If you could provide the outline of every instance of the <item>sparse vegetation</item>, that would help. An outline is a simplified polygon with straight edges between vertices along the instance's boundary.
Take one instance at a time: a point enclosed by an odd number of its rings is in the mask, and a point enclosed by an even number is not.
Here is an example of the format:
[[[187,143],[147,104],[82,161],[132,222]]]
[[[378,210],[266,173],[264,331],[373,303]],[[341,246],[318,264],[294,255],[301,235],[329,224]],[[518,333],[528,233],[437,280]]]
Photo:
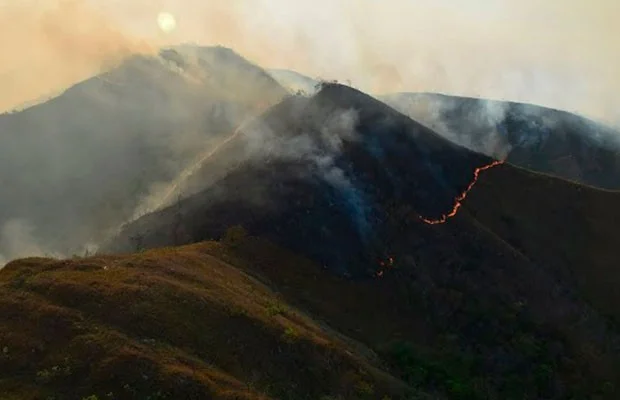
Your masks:
[[[285,328],[283,335],[283,339],[288,342],[292,342],[296,341],[299,337],[299,335],[298,331],[294,328],[290,326]]]
[[[184,398],[226,399],[232,396],[249,400],[318,398],[327,391],[344,400],[359,398],[348,394],[340,379],[347,371],[364,371],[364,385],[359,386],[360,394],[369,388],[398,397],[403,389],[393,388],[383,373],[373,372],[381,367],[364,357],[354,356],[355,350],[347,343],[309,318],[303,317],[269,288],[230,264],[236,256],[230,249],[241,249],[238,241],[208,243],[179,248],[151,250],[127,256],[80,258],[63,261],[48,259],[33,259],[11,262],[0,274],[0,310],[6,318],[0,329],[0,340],[7,349],[6,356],[0,355],[0,399],[9,396],[25,400],[53,396],[57,399],[76,398],[87,400],[118,398],[156,400]],[[19,288],[11,284],[18,275],[24,278]],[[212,250],[220,253],[219,259],[207,254]]]
[[[272,316],[283,315],[287,310],[286,306],[280,302],[278,301],[276,302],[270,303],[267,307],[267,311],[270,316]]]

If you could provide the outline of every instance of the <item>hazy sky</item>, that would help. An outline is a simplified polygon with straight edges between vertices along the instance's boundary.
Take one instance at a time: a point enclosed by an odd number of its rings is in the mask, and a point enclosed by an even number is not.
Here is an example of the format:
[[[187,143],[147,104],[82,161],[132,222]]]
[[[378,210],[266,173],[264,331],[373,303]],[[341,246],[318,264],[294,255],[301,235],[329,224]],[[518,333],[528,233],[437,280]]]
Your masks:
[[[112,64],[122,56],[137,51],[148,52],[165,43],[190,42],[227,45],[262,66],[294,69],[311,76],[349,80],[356,86],[372,92],[408,91],[430,91],[524,101],[570,110],[620,125],[620,22],[620,0],[260,0],[0,0],[0,48],[3,63],[0,67],[0,109],[5,109],[62,88]],[[177,30],[165,35],[157,26],[157,14],[162,11],[171,12],[177,18]]]

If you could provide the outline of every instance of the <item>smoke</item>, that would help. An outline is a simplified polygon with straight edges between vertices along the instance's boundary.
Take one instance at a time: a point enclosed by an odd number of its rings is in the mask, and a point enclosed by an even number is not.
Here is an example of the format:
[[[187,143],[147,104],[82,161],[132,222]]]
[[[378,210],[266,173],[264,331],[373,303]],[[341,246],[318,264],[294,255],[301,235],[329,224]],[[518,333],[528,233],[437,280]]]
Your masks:
[[[151,200],[162,195],[191,162],[216,146],[220,138],[229,135],[246,117],[255,115],[265,107],[279,101],[286,93],[268,74],[227,49],[186,47],[165,52],[162,56],[148,55],[132,56],[108,72],[74,86],[57,98],[22,112],[0,116],[0,180],[4,188],[0,200],[0,227],[9,219],[26,217],[31,237],[20,235],[34,255],[41,249],[64,255],[82,254],[84,243],[100,243],[123,223],[142,212],[151,211],[160,204]],[[26,250],[16,252],[13,244],[3,244],[8,237],[0,239],[0,246],[11,249],[1,251],[5,258],[24,254]]]
[[[248,127],[243,134],[246,142],[246,156],[250,159],[260,163],[267,159],[275,159],[295,163],[301,162],[311,167],[303,172],[309,174],[313,178],[323,181],[333,188],[337,198],[349,211],[362,238],[367,237],[370,231],[370,224],[368,220],[370,209],[362,191],[358,189],[350,174],[338,162],[338,157],[341,153],[345,144],[355,142],[360,138],[356,129],[359,122],[359,116],[357,111],[353,109],[335,109],[325,119],[320,121],[320,126],[316,124],[317,120],[309,119],[310,124],[302,125],[307,131],[298,132],[290,136],[275,132],[260,120]],[[294,120],[300,118],[301,113],[306,112],[305,108],[307,99],[300,97],[291,109],[289,119]]]
[[[620,81],[616,72],[620,67],[620,53],[615,38],[620,37],[620,27],[614,19],[620,12],[620,3],[614,0],[552,0],[544,2],[533,0],[474,0],[466,2],[442,0],[392,0],[385,2],[370,0],[301,0],[293,2],[281,0],[239,0],[235,1],[109,0],[26,0],[4,6],[1,18],[3,33],[0,45],[4,61],[0,71],[4,91],[1,105],[10,106],[45,93],[44,87],[59,89],[130,52],[143,52],[165,43],[189,42],[228,45],[264,67],[293,69],[312,77],[349,80],[357,87],[375,93],[402,91],[432,92],[529,102],[577,112],[612,123],[619,120]],[[177,16],[178,28],[170,34],[164,35],[156,25],[157,13],[165,10]]]
[[[505,159],[509,153],[512,147],[507,138],[505,132],[499,132],[497,127],[502,125],[509,107],[507,103],[483,100],[474,102],[474,107],[463,107],[458,98],[453,98],[432,94],[396,94],[379,98],[395,109],[417,121],[451,141],[476,152],[482,153],[498,159]]]
[[[0,86],[2,90],[0,97],[0,111],[17,108],[53,95],[78,81],[89,77],[101,70],[109,68],[130,54],[155,52],[155,47],[145,41],[127,35],[123,30],[83,0],[26,0],[18,2],[7,0],[0,0],[0,51],[2,55],[2,62],[0,66]]]
[[[41,256],[54,257],[60,255],[51,249],[38,242],[33,226],[27,220],[13,219],[5,223],[0,229],[0,267],[4,266],[11,259],[30,256]]]

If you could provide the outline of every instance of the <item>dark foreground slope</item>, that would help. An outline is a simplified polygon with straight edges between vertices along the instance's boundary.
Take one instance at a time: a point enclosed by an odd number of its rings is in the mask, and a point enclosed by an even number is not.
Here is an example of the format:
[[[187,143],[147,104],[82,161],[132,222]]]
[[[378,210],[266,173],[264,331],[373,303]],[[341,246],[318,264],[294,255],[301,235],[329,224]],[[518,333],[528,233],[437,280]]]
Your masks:
[[[221,242],[206,242],[185,247],[151,250],[131,255],[68,260],[30,259],[14,261],[0,272],[0,340],[3,347],[0,356],[0,395],[8,399],[81,399],[91,396],[114,399],[397,399],[617,399],[617,343],[593,310],[555,287],[561,283],[545,269],[523,262],[523,256],[509,246],[501,247],[486,230],[442,232],[430,226],[413,255],[405,248],[393,248],[393,262],[381,278],[362,280],[342,279],[326,272],[316,264],[259,238],[245,236],[240,228],[231,228]],[[491,246],[499,253],[489,261],[466,257],[466,247]],[[453,223],[460,228],[469,225],[471,217],[459,215]]]
[[[4,236],[19,235],[15,231],[30,231],[34,237],[23,241],[32,242],[28,254],[38,247],[40,252],[49,251],[71,254],[88,242],[98,242],[111,227],[115,228],[130,217],[142,199],[151,193],[156,184],[169,182],[193,159],[223,135],[229,134],[243,121],[282,99],[288,93],[264,71],[226,48],[181,46],[164,50],[157,56],[134,56],[114,69],[73,86],[56,98],[22,111],[0,116],[0,256],[19,256],[20,251]],[[26,228],[9,229],[13,225]]]
[[[620,189],[620,132],[604,125],[570,113],[533,105],[426,93],[403,93],[380,97],[383,101],[414,119],[423,123],[456,143],[498,159],[505,159],[511,163],[533,170],[548,173],[567,179],[602,188]]]

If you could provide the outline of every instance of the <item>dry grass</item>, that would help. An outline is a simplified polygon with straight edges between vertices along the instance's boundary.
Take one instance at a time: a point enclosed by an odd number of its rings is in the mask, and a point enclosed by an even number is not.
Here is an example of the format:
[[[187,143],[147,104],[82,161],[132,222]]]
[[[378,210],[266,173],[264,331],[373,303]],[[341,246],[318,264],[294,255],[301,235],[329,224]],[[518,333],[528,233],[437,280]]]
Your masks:
[[[362,356],[345,340],[292,306],[261,282],[227,263],[205,253],[204,248],[218,245],[205,244],[195,246],[161,249],[123,257],[99,257],[61,261],[42,259],[28,259],[11,262],[0,274],[0,310],[4,318],[0,330],[0,397],[74,399],[94,394],[99,397],[148,399],[172,398],[261,399],[265,398],[314,399],[327,395],[359,398],[355,387],[369,385],[374,388],[369,398],[395,397],[404,390],[405,385],[379,369],[375,361]]]

